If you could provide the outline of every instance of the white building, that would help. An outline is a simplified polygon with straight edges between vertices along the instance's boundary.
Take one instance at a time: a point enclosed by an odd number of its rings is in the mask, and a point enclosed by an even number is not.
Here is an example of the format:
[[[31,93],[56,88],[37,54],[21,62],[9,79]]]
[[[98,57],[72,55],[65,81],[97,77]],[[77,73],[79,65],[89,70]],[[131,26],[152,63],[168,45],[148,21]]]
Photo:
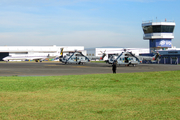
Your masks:
[[[3,58],[10,55],[33,55],[31,54],[36,55],[48,55],[52,56],[56,53],[61,51],[59,50],[62,48],[64,48],[65,55],[68,51],[73,51],[77,50],[78,51],[82,51],[83,54],[86,54],[86,51],[84,51],[84,46],[58,46],[54,45],[52,46],[0,46],[0,61],[2,61],[2,57]]]

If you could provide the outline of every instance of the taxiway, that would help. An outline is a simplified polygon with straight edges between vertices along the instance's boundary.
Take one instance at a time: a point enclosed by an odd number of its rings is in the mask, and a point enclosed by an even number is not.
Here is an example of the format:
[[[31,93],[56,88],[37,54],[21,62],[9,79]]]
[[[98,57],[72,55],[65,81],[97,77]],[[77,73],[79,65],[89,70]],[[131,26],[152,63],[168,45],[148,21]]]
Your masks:
[[[65,64],[57,62],[39,63],[25,62],[12,62],[6,63],[2,62],[1,64],[0,62],[0,76],[53,76],[70,75],[74,75],[93,74],[99,74],[112,73],[112,68],[110,64],[102,63],[89,63],[82,65],[73,64],[69,64],[65,65]],[[161,71],[167,71],[180,70],[180,65],[154,64],[141,64],[134,67],[132,66],[127,67],[125,66],[118,66],[117,69],[117,73],[123,73],[142,72]]]

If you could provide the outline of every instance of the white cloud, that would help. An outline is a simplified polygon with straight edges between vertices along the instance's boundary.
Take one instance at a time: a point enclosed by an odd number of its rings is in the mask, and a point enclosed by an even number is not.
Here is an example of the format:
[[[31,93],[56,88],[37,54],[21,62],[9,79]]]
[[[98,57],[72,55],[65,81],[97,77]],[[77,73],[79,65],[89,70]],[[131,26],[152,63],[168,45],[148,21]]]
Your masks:
[[[128,17],[132,16],[133,12],[126,16],[123,14],[127,14],[117,9],[116,11],[118,11],[116,15],[112,16],[105,10],[107,3],[119,3],[119,1],[130,1],[127,3],[140,2],[145,2],[168,1],[166,0],[50,0],[0,0],[0,42],[6,45],[54,45],[52,44],[61,45],[81,45],[87,47],[110,46],[135,47],[141,47],[148,46],[149,42],[143,40],[142,29],[140,26],[139,20],[133,23]],[[103,9],[99,3],[97,6],[93,4],[88,5],[89,2],[100,3],[106,3]],[[77,5],[81,5],[84,7],[77,7]],[[87,10],[83,5],[88,6]],[[140,14],[136,18],[141,17]],[[82,2],[84,4],[78,4]]]
[[[147,46],[148,42],[147,40],[146,42],[142,40],[142,36],[137,40],[134,39],[133,36],[129,38],[128,39],[127,35],[122,34],[109,31],[75,31],[73,32],[69,33],[64,33],[60,35],[45,35],[47,36],[41,35],[44,33],[38,32],[33,32],[13,33],[0,33],[0,38],[2,42],[4,43],[0,45],[12,45],[16,46],[21,45],[27,46],[26,45],[63,45],[68,46],[73,45],[89,47],[93,47],[110,46],[129,47],[134,47],[134,46],[138,47],[142,47]],[[132,40],[129,39],[131,38]]]

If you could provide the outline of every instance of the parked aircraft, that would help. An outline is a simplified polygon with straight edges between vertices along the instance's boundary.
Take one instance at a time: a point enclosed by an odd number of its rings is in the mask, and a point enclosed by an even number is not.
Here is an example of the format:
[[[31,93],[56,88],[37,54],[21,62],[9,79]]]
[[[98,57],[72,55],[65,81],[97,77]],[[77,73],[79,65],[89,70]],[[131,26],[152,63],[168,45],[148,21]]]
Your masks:
[[[131,53],[133,52],[125,52],[127,51],[123,52],[119,55],[117,54],[111,56],[106,62],[110,64],[111,64],[115,61],[117,61],[117,64],[122,65],[129,65],[127,66],[132,65],[134,66],[142,62],[142,60],[147,60],[147,61],[149,60],[153,62],[154,61],[158,60],[159,55],[160,57],[159,53],[156,53],[153,57],[149,56],[136,56],[133,54]]]
[[[55,52],[57,53],[49,54],[27,54],[15,55],[11,55],[3,58],[3,60],[7,62],[13,60],[19,60],[23,61],[28,60],[34,60],[36,62],[42,62],[43,60],[50,59],[54,59],[59,57],[60,55],[60,51]]]
[[[148,61],[157,62],[155,61],[159,60],[159,58],[160,54],[158,53],[154,53],[156,54],[152,57],[153,56],[137,56],[141,62],[142,61],[144,60]]]
[[[67,54],[63,57],[62,58],[63,54],[63,49],[61,50],[62,54],[60,58],[59,57],[59,61],[60,61],[66,64],[69,63],[83,64],[89,62],[94,59],[95,60],[96,59],[103,60],[103,59],[106,55],[105,51],[104,53],[102,53],[102,57],[95,57],[97,56],[88,57],[84,55],[83,55],[81,51],[73,51],[75,52],[69,51],[69,54]]]
[[[90,62],[89,58],[83,55],[82,52],[75,51],[74,53],[70,53],[64,56],[64,57],[59,59],[60,61],[66,64],[69,63],[83,64],[89,62]]]
[[[111,64],[115,62],[116,60],[117,64],[122,65],[129,65],[127,66],[132,65],[134,66],[140,63],[139,59],[134,55],[130,52],[123,52],[119,55],[113,55],[108,59],[107,63]]]

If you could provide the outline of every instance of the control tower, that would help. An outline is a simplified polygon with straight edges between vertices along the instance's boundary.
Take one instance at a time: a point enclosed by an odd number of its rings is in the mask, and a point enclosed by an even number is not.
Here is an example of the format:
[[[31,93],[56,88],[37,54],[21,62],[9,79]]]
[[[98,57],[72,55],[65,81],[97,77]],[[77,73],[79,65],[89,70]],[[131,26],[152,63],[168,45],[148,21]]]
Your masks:
[[[142,26],[144,34],[143,39],[145,40],[149,40],[150,53],[152,53],[152,51],[163,49],[164,50],[168,48],[171,48],[172,46],[172,39],[174,39],[174,35],[173,33],[175,26],[175,22],[173,21],[166,21],[166,18],[164,22],[151,21],[153,20],[149,21],[146,21],[142,22]]]

